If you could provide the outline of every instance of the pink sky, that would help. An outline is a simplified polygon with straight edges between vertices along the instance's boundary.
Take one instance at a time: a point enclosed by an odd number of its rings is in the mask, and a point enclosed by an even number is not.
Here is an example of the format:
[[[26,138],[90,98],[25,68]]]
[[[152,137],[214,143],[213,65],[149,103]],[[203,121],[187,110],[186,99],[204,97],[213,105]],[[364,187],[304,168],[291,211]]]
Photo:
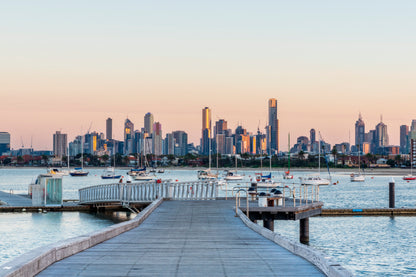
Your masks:
[[[354,143],[354,124],[360,111],[366,124],[366,130],[373,129],[382,114],[388,129],[391,144],[399,144],[399,125],[410,124],[415,117],[416,89],[416,40],[412,34],[416,26],[416,21],[412,11],[416,10],[416,3],[402,0],[400,5],[388,1],[331,3],[327,1],[302,1],[302,5],[284,1],[266,1],[261,5],[244,2],[226,2],[194,3],[187,1],[166,2],[163,7],[154,4],[128,1],[122,5],[105,2],[98,6],[79,1],[61,4],[49,0],[37,5],[30,4],[20,5],[14,1],[6,1],[2,9],[8,11],[0,18],[2,43],[0,47],[0,131],[11,132],[12,148],[21,148],[21,137],[25,147],[29,147],[32,136],[34,149],[52,149],[52,134],[59,129],[68,134],[69,140],[86,131],[92,121],[92,130],[105,132],[105,119],[112,116],[115,139],[121,139],[124,120],[128,116],[138,128],[142,127],[144,114],[152,111],[156,121],[161,122],[164,134],[177,129],[187,131],[191,142],[198,144],[201,133],[201,111],[206,105],[212,109],[213,123],[220,118],[226,119],[233,130],[240,122],[250,133],[267,124],[267,99],[277,97],[280,126],[281,150],[287,150],[287,132],[291,133],[293,145],[297,136],[309,134],[310,127],[320,130],[324,140],[332,144],[347,141],[351,130],[351,143]]]

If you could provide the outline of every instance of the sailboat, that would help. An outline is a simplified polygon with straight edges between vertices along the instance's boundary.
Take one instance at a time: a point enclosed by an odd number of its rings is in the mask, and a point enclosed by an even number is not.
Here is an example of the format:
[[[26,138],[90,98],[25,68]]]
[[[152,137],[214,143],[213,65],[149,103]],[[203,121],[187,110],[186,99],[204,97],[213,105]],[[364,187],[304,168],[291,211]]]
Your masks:
[[[146,166],[148,166],[148,164],[146,156],[146,142],[144,145],[144,167],[136,171],[135,170],[134,180],[141,181],[150,181],[155,179],[155,175],[152,175],[146,172]]]
[[[416,180],[416,175],[415,177],[412,173],[413,161],[413,146],[411,151],[410,155],[411,157],[410,168],[410,174],[403,177],[403,180],[407,180],[408,181],[412,180]],[[411,144],[413,145],[413,143]]]
[[[102,179],[118,179],[122,176],[120,175],[116,175],[115,172],[115,164],[116,156],[114,152],[114,165],[113,167],[109,167],[105,170],[101,176]]]
[[[235,170],[228,170],[224,179],[228,181],[238,180],[242,180],[244,176],[237,174],[237,155],[235,155]]]
[[[201,170],[197,171],[197,173],[198,179],[203,180],[209,180],[216,179],[218,178],[218,174],[215,174],[211,172],[211,138],[209,138],[209,168],[204,170]]]
[[[86,176],[90,173],[88,171],[84,171],[83,166],[83,153],[84,149],[83,144],[83,140],[81,136],[81,167],[75,168],[69,172],[70,175],[74,177],[81,177]]]
[[[311,175],[304,177],[299,177],[302,185],[328,185],[330,184],[330,180],[326,179],[320,177],[320,166],[321,148],[321,140],[319,140],[319,144],[318,159],[318,174]]]
[[[358,146],[358,161],[359,169],[357,173],[351,173],[350,176],[350,181],[353,182],[364,182],[365,180],[365,176],[361,174],[360,159],[360,146]]]
[[[284,179],[293,179],[293,175],[290,174],[290,132],[288,135],[288,170],[284,173],[283,178]]]

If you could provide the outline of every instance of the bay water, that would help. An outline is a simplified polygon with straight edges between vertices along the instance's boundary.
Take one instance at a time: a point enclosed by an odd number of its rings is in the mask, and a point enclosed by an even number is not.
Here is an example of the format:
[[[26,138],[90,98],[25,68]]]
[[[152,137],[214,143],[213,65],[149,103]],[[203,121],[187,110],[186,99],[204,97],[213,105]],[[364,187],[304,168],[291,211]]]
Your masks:
[[[416,217],[405,217],[401,216],[393,217],[372,217],[353,216],[349,217],[315,217],[310,219],[310,245],[331,257],[358,276],[416,276]],[[0,265],[23,253],[39,246],[59,240],[87,233],[113,224],[112,219],[101,219],[88,213],[40,213],[0,213]],[[379,176],[368,174],[364,183],[354,183],[350,182],[348,173],[332,173],[332,183],[336,185],[320,186],[320,199],[324,204],[324,208],[388,208],[388,184],[391,180],[392,176]],[[0,168],[0,190],[21,194],[27,193],[28,184],[40,173],[45,173],[45,168]],[[76,177],[64,176],[63,181],[63,199],[78,199],[78,189],[88,186],[115,182],[112,180],[102,180],[100,176],[104,169],[88,169],[91,173],[86,177]],[[396,207],[416,208],[416,182],[403,181],[400,177],[393,177],[396,184]],[[197,181],[196,169],[169,169],[157,177],[174,181]],[[299,221],[275,221],[275,231],[295,241],[299,239]],[[247,182],[254,178],[254,170],[243,170],[239,172],[244,174]],[[282,171],[273,171],[274,181],[282,181]],[[294,172],[295,178],[293,182],[297,182],[298,178],[310,173],[304,172]],[[115,171],[126,176],[127,169]],[[220,195],[225,193],[220,190]]]

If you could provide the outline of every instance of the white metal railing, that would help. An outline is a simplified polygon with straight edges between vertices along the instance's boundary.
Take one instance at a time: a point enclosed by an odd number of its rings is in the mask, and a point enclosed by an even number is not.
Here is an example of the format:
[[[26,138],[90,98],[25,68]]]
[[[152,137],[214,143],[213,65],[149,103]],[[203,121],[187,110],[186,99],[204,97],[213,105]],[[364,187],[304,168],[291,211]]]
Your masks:
[[[153,182],[135,183],[130,183],[126,184],[120,183],[100,185],[83,188],[79,190],[79,200],[80,204],[90,204],[110,202],[118,202],[125,204],[143,202],[151,202],[161,197],[168,198],[175,200],[212,200],[216,199],[218,192],[217,182],[205,181],[188,182],[172,183],[171,181],[167,181],[159,183],[152,181]]]
[[[226,200],[228,196],[228,192],[231,192],[231,197],[236,197],[237,192],[241,189],[247,190],[248,194],[252,195],[252,200],[256,200],[255,199],[260,192],[264,192],[271,195],[269,196],[275,196],[270,191],[275,188],[281,191],[282,203],[282,207],[289,206],[294,207],[313,203],[319,201],[319,185],[305,185],[297,183],[259,183],[256,191],[249,191],[253,187],[251,182],[234,182],[232,183],[220,183],[220,191],[225,195]]]

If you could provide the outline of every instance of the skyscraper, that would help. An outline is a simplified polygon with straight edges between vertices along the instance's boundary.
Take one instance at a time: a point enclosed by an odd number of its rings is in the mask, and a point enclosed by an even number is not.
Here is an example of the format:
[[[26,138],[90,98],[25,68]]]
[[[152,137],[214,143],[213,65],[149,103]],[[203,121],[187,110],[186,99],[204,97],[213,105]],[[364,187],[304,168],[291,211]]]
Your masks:
[[[408,141],[409,127],[410,126],[405,125],[401,125],[400,128],[400,152],[401,154],[405,154],[409,153]]]
[[[268,141],[269,146],[268,144],[269,153],[276,152],[280,151],[279,150],[279,124],[277,116],[277,101],[275,98],[271,98],[268,102],[269,118],[267,129]]]
[[[313,145],[316,141],[316,133],[315,129],[312,128],[310,131],[310,144]]]
[[[359,117],[355,124],[355,145],[359,147],[358,150],[362,152],[363,148],[362,146],[365,141],[365,124],[363,120],[362,119],[361,113],[359,113]]]
[[[67,134],[63,134],[59,131],[55,131],[57,132],[53,135],[53,151],[54,155],[58,157],[62,157],[67,155]]]
[[[124,129],[124,152],[125,154],[129,154],[133,152],[133,137],[134,125],[128,118],[125,120]]]
[[[187,145],[188,147],[188,136],[186,132],[182,131],[174,131],[173,134],[173,136],[175,140],[175,145],[176,151],[175,149],[175,154],[181,156],[185,156],[188,152]]]
[[[107,140],[111,140],[112,138],[112,120],[111,118],[107,118],[106,123],[106,138]]]
[[[155,122],[153,128],[153,135],[152,133],[153,142],[152,147],[153,145],[153,151],[152,153],[156,155],[162,155],[162,128],[161,123],[157,122]]]
[[[153,114],[149,112],[150,113],[146,113],[144,117],[144,128],[146,133],[151,135],[153,132],[154,119]]]
[[[201,153],[204,155],[208,155],[210,151],[211,128],[211,110],[207,107],[205,107],[202,111],[202,130],[201,149]]]
[[[388,146],[389,142],[387,130],[387,125],[385,125],[382,121],[382,116],[381,119],[380,123],[376,125],[375,135],[377,152],[380,154],[384,154],[384,147]]]

